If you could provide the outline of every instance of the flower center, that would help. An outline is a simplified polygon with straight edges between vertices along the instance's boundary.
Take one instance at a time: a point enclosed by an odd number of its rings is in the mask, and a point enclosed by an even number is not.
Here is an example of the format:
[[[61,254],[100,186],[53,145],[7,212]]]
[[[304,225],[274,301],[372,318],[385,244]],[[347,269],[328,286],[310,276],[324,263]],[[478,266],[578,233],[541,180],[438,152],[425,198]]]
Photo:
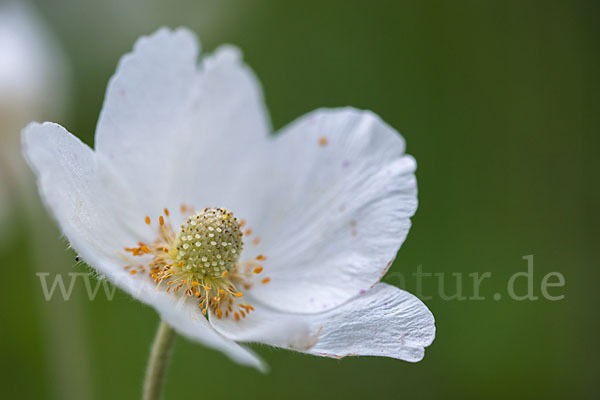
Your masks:
[[[236,267],[243,248],[242,234],[240,224],[230,211],[217,208],[205,208],[204,210],[189,217],[182,226],[177,238],[176,251],[177,268],[191,272],[199,278],[208,277],[216,278],[221,276],[227,271],[231,271]]]
[[[132,275],[136,275],[140,272],[147,272],[158,288],[162,288],[171,293],[182,293],[195,299],[204,314],[209,310],[219,318],[223,317],[243,318],[254,309],[250,304],[239,303],[243,295],[239,288],[249,290],[255,282],[254,276],[262,273],[265,256],[260,254],[251,260],[239,261],[244,245],[242,238],[252,236],[252,231],[249,227],[242,233],[245,222],[234,217],[232,212],[221,208],[207,208],[194,214],[187,206],[181,205],[181,213],[188,216],[177,234],[173,229],[168,208],[164,210],[164,216],[160,216],[156,241],[151,244],[139,242],[137,247],[125,247],[125,251],[136,257],[152,257],[149,264],[134,266],[134,262],[124,267]],[[253,246],[258,246],[261,240],[257,236],[251,242]],[[270,278],[266,277],[260,280],[261,285],[270,283]],[[151,218],[147,216],[144,221],[151,226]]]

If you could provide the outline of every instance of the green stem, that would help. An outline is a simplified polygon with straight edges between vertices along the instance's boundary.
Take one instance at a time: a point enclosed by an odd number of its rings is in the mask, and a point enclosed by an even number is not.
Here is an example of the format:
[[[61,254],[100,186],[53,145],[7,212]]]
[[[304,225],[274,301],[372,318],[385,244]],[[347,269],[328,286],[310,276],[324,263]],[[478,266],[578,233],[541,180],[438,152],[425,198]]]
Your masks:
[[[160,400],[165,376],[176,335],[174,330],[168,324],[161,320],[161,322],[157,331],[152,347],[151,352],[146,371],[143,393],[143,400]]]

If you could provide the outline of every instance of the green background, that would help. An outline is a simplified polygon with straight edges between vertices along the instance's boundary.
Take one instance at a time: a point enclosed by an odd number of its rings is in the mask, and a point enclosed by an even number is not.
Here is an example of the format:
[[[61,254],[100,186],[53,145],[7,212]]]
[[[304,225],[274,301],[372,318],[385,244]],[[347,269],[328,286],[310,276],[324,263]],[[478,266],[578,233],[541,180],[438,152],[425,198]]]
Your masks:
[[[206,51],[226,42],[239,46],[262,83],[275,129],[316,107],[351,105],[372,110],[405,135],[409,153],[417,157],[420,205],[412,229],[386,280],[399,285],[398,272],[406,276],[406,290],[417,291],[412,275],[420,264],[425,272],[445,273],[446,292],[454,292],[451,273],[463,273],[463,294],[472,296],[471,272],[493,273],[480,287],[485,300],[443,300],[439,294],[437,278],[425,278],[423,293],[433,298],[425,301],[436,317],[437,338],[417,365],[385,358],[325,359],[254,345],[272,368],[268,375],[233,364],[224,355],[178,338],[166,386],[166,398],[287,398],[291,399],[372,398],[591,398],[597,390],[598,243],[599,45],[599,3],[591,1],[368,1],[119,1],[37,0],[39,10],[60,39],[71,63],[74,83],[71,115],[60,122],[90,145],[107,83],[121,55],[130,50],[136,38],[161,26],[187,26],[197,33]],[[11,237],[1,238],[0,255],[2,262],[0,392],[5,399],[139,399],[146,358],[158,321],[155,312],[119,291],[111,302],[101,295],[91,303],[82,284],[76,285],[72,301],[44,301],[36,271],[82,272],[56,231],[42,225],[28,226],[25,211],[16,205]],[[523,256],[534,254],[534,288],[538,301],[509,299],[505,285],[512,274],[527,269]],[[552,270],[564,274],[566,286],[549,291],[565,299],[551,302],[540,296],[540,281]],[[517,293],[526,291],[525,280],[517,280]],[[43,249],[32,244],[35,235],[43,238]]]

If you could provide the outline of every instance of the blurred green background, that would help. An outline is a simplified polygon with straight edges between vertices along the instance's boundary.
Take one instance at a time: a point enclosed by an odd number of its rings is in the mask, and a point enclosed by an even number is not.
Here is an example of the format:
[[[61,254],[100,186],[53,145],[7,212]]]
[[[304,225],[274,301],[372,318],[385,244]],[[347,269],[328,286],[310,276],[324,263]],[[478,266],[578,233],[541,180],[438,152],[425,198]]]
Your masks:
[[[412,275],[420,264],[425,272],[446,273],[446,292],[453,293],[451,273],[462,272],[464,295],[473,295],[469,272],[492,272],[479,291],[486,300],[442,300],[436,278],[424,279],[423,293],[433,298],[425,301],[436,317],[437,336],[422,362],[415,364],[380,358],[325,359],[254,345],[272,368],[267,376],[232,363],[222,354],[178,338],[164,397],[329,399],[334,398],[592,398],[597,390],[598,366],[598,238],[599,106],[598,93],[600,5],[592,1],[245,1],[37,0],[38,10],[61,42],[71,64],[73,101],[70,114],[58,121],[91,145],[106,85],[121,55],[130,50],[136,38],[161,26],[187,26],[197,33],[206,51],[226,42],[239,46],[262,83],[275,129],[316,107],[350,105],[373,110],[405,136],[409,152],[418,159],[419,205],[412,229],[386,280],[399,285],[398,272],[406,276],[406,290],[417,291]],[[18,200],[0,246],[2,268],[0,390],[2,399],[139,399],[146,358],[158,321],[156,313],[119,291],[112,302],[101,293],[95,301],[88,301],[83,284],[77,284],[71,301],[45,301],[35,271],[82,272],[56,229],[40,221],[31,226],[29,213]],[[516,301],[506,297],[506,282],[513,273],[527,269],[523,256],[534,254],[534,288],[538,301]],[[562,301],[549,301],[540,296],[540,283],[546,272],[562,272],[567,284],[550,292],[566,295]],[[33,237],[42,238],[44,248],[33,246]],[[525,281],[518,282],[518,293],[525,291]],[[501,301],[492,299],[495,292],[503,293]]]

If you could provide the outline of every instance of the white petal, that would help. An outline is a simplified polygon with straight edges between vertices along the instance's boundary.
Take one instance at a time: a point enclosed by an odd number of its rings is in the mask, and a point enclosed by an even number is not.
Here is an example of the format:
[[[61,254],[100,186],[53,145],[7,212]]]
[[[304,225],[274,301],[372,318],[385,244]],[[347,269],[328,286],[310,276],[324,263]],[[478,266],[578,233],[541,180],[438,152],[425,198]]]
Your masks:
[[[423,303],[413,295],[390,285],[379,283],[369,291],[336,308],[318,314],[296,314],[274,310],[248,298],[255,310],[239,321],[231,317],[218,319],[212,314],[210,320],[212,325],[225,336],[238,342],[257,342],[316,355],[339,358],[351,355],[365,355],[390,357],[413,362],[420,361],[423,357],[425,348],[431,344],[435,335],[435,328],[433,315]]]
[[[338,358],[351,355],[365,355],[390,357],[413,362],[420,361],[424,354],[424,348],[431,344],[435,336],[435,328],[433,315],[423,303],[413,295],[390,285],[379,283],[368,292],[333,310],[310,316],[313,331],[318,332],[318,342],[308,353]]]
[[[251,71],[242,63],[240,53],[232,47],[223,47],[197,65],[198,47],[194,35],[186,30],[171,31],[162,29],[149,37],[141,38],[136,44],[133,52],[123,57],[116,72],[109,85],[96,133],[96,149],[110,158],[132,186],[142,203],[149,203],[145,211],[151,214],[159,212],[166,206],[174,209],[183,203],[201,208],[207,206],[232,207],[238,199],[226,189],[234,186],[234,180],[256,142],[267,142],[269,126],[259,85]]]
[[[86,145],[59,125],[52,123],[37,124],[33,122],[23,130],[23,150],[25,157],[38,178],[38,185],[42,198],[61,226],[73,245],[79,247],[93,258],[110,259],[130,243],[135,244],[141,240],[147,240],[152,237],[148,229],[143,229],[143,215],[135,214],[131,196],[110,166],[99,157]],[[100,270],[108,275],[113,272]],[[121,267],[119,273],[126,273]]]
[[[249,199],[253,196],[252,192],[244,192],[247,174],[259,160],[262,151],[269,143],[270,124],[259,83],[250,69],[243,64],[240,52],[235,47],[223,46],[216,50],[214,54],[204,58],[194,94],[190,113],[193,117],[188,122],[188,126],[185,130],[193,134],[182,135],[182,141],[178,147],[174,156],[174,163],[178,169],[172,182],[173,191],[183,190],[183,201],[191,202],[199,208],[209,206],[225,207],[239,214],[247,214]]]
[[[43,199],[55,217],[71,245],[87,263],[106,276],[112,282],[139,300],[156,308],[164,319],[184,335],[224,352],[235,361],[264,370],[263,362],[251,352],[214,331],[206,320],[191,302],[181,300],[177,297],[156,289],[149,279],[140,275],[132,276],[122,268],[128,263],[122,251],[123,247],[154,238],[150,229],[142,223],[144,217],[136,212],[131,194],[103,157],[95,153],[87,146],[60,126],[52,123],[38,124],[29,124],[23,134],[23,149],[25,156],[38,178],[38,185]]]
[[[258,302],[254,298],[243,299],[255,309],[242,318],[238,310],[233,309],[241,317],[237,321],[233,315],[220,318],[210,312],[210,321],[214,328],[225,336],[237,342],[257,342],[297,351],[306,351],[316,344],[316,337],[311,332],[310,323],[304,315],[292,314],[275,310]]]
[[[136,194],[144,201],[162,196],[164,191],[155,190],[169,180],[171,171],[169,154],[182,122],[186,117],[196,74],[196,66],[199,49],[193,33],[183,29],[172,32],[163,28],[148,37],[142,37],[136,42],[133,52],[122,57],[116,72],[109,82],[103,107],[96,130],[95,145],[96,151],[108,157],[118,170],[132,186]],[[146,208],[147,213],[155,210]]]
[[[409,230],[410,219],[417,207],[415,170],[416,164],[412,157],[404,154],[404,140],[396,131],[371,112],[345,108],[328,110],[317,110],[295,121],[278,136],[265,157],[264,170],[256,174],[262,179],[262,186],[254,179],[256,189],[252,196],[258,210],[249,220],[256,235],[261,238],[260,251],[266,255],[265,274],[272,279],[268,285],[256,285],[253,294],[271,306],[284,311],[299,312],[318,312],[338,306],[362,291],[366,291],[381,279],[394,259]],[[247,245],[244,256],[251,256],[252,248]]]

